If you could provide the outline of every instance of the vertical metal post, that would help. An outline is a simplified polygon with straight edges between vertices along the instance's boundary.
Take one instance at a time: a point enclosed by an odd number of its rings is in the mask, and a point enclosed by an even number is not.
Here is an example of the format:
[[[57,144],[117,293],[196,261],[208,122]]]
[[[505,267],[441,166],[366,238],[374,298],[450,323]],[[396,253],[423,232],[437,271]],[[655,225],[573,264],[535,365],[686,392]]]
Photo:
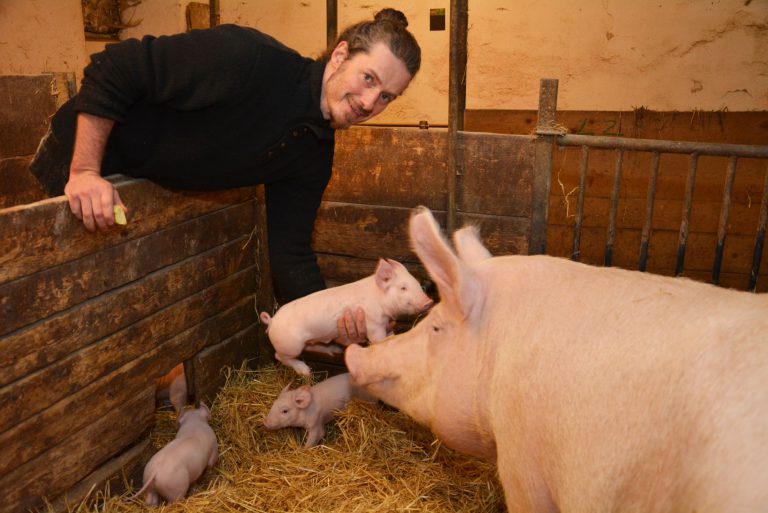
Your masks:
[[[582,227],[586,181],[586,177],[588,170],[589,150],[589,146],[582,146],[582,151],[579,176],[579,189],[576,210],[573,237],[572,253],[570,259],[576,261],[580,261],[580,239]]]
[[[731,202],[731,198],[737,163],[738,158],[733,156],[729,160],[726,175],[722,205],[718,228],[717,244],[715,250],[715,255],[711,278],[711,282],[716,285],[719,284],[720,275],[723,257],[727,226]]]
[[[220,23],[220,9],[219,0],[209,0],[209,4],[210,26],[212,28],[218,26]]]
[[[755,248],[753,255],[753,262],[749,282],[748,290],[752,291],[756,291],[757,282],[764,246],[766,230],[766,226],[768,223],[768,166],[767,166],[764,180],[761,205],[756,236]]]
[[[679,237],[678,251],[675,272],[675,276],[681,276],[683,271],[686,247],[688,237],[694,190],[699,155],[696,153],[691,153],[689,159],[689,169],[687,177],[681,225]]]
[[[560,134],[555,125],[558,81],[557,79],[541,79],[540,84],[538,119],[536,131],[534,170],[532,197],[531,231],[529,238],[529,254],[542,254],[546,253],[547,236],[548,206],[551,183],[551,175],[553,144],[555,136]]]
[[[651,174],[649,180],[646,203],[646,214],[642,230],[640,255],[639,260],[639,270],[645,272],[647,267],[647,260],[649,249],[649,243],[651,235],[653,214],[656,190],[656,186],[658,177],[660,161],[660,151],[653,151]]]
[[[618,149],[616,155],[616,159],[614,179],[611,196],[608,227],[604,259],[604,265],[608,267],[612,266],[613,247],[615,242],[617,217],[619,197],[621,183],[623,159],[624,153],[622,149]]]
[[[456,189],[457,178],[462,172],[460,165],[461,149],[458,138],[458,132],[464,129],[464,114],[466,99],[467,34],[468,30],[468,0],[451,0],[450,9],[449,64],[449,105],[447,150],[448,154],[447,179],[446,231],[450,234],[456,229],[457,194]]]
[[[337,27],[338,21],[337,0],[326,0],[326,15],[327,27],[326,38],[327,40],[326,47],[329,48],[334,45],[337,37]]]

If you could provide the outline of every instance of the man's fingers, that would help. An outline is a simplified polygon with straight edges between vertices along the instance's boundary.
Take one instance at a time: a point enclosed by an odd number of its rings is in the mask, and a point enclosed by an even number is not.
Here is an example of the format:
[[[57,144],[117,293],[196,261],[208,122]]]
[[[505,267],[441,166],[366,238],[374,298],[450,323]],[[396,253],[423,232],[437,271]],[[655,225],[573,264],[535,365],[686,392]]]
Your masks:
[[[90,199],[86,199],[85,201],[81,200],[79,201],[81,208],[82,220],[85,227],[88,231],[95,232],[96,226],[94,219],[92,205]]]

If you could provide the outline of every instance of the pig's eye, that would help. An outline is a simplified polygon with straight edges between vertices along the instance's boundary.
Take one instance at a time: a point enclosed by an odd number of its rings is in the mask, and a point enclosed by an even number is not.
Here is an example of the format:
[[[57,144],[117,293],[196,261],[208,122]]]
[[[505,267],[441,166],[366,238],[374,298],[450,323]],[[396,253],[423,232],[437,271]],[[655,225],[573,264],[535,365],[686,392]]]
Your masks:
[[[407,289],[408,288],[404,285],[402,286],[401,287],[401,291],[405,292]]]
[[[440,327],[438,325],[434,325],[433,324],[432,329],[434,333],[439,333],[440,331]]]
[[[288,409],[283,409],[282,411],[282,415],[283,413],[284,415],[288,413]]]

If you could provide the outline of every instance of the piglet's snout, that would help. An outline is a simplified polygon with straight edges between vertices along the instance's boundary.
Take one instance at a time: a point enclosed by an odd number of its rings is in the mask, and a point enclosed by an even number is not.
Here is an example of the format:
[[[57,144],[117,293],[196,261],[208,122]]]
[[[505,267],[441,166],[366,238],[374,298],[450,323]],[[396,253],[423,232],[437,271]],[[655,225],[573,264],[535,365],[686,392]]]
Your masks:
[[[420,308],[422,312],[427,310],[433,306],[434,302],[431,298],[427,297],[425,301],[422,304]]]

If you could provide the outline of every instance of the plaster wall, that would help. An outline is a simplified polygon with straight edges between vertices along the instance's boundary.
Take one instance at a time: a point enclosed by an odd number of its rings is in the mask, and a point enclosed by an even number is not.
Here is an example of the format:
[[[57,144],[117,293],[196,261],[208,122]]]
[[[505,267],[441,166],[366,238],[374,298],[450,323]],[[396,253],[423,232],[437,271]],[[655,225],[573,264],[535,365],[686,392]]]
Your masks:
[[[74,72],[82,69],[86,61],[82,14],[80,0],[0,0],[0,75],[20,75],[39,74],[45,72]]]
[[[743,111],[768,109],[768,0],[686,0],[668,1],[606,0],[576,3],[570,0],[470,0],[467,109],[536,109],[540,78],[559,78],[558,108],[566,110],[628,110],[641,106],[660,111],[689,110],[716,110]]]
[[[768,0],[684,0],[668,1],[606,0],[583,2],[568,0],[469,0],[469,19],[467,81],[467,109],[536,110],[540,78],[559,78],[558,108],[565,110],[629,110],[639,107],[660,111],[768,111]],[[80,0],[0,0],[0,74],[35,74],[47,71],[74,71],[79,79],[89,54],[102,49],[105,43],[84,41]],[[350,0],[338,0],[338,30],[390,6],[404,11],[423,51],[422,69],[404,94],[374,121],[379,124],[428,122],[433,126],[447,123],[449,31],[429,31],[429,9],[445,9],[447,25],[450,19],[450,0],[415,2],[403,0],[361,2]],[[314,58],[326,48],[326,0],[220,0],[221,23],[240,23],[266,31],[303,54]],[[185,30],[186,0],[145,0],[138,7],[126,10],[124,21],[142,20],[139,26],[122,30],[121,38],[178,33]]]

